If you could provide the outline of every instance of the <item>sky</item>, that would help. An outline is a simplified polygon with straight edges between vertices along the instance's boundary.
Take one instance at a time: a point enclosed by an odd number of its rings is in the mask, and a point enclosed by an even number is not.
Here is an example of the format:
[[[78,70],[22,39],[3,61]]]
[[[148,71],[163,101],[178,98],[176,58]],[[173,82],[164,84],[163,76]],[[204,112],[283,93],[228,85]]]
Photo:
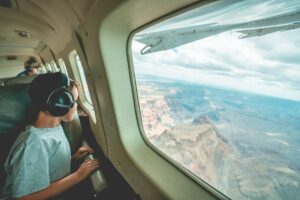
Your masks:
[[[136,75],[154,75],[172,79],[192,82],[219,87],[229,88],[271,96],[300,101],[300,28],[282,32],[277,32],[258,37],[239,39],[240,34],[235,30],[231,30],[180,46],[174,49],[141,55],[140,52],[144,45],[133,40],[132,46],[134,65]],[[215,23],[219,25],[245,22],[264,18],[290,12],[300,11],[300,2],[296,0],[285,1],[281,0],[257,1],[241,1],[225,0],[203,6],[156,25],[141,32],[145,33],[171,29],[171,28],[191,26],[202,24]]]

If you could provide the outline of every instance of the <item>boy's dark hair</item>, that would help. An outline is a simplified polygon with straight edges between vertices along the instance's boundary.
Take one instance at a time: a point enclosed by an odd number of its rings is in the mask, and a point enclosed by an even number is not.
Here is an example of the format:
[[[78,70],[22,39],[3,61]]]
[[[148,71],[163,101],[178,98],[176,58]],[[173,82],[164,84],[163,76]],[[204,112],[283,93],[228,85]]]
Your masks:
[[[29,95],[33,105],[37,111],[43,111],[47,110],[47,108],[46,103],[49,96],[52,92],[58,88],[64,88],[62,87],[68,88],[69,86],[69,81],[68,77],[64,74],[60,72],[55,72],[57,73],[52,73],[42,74],[36,77],[32,82],[29,88]]]

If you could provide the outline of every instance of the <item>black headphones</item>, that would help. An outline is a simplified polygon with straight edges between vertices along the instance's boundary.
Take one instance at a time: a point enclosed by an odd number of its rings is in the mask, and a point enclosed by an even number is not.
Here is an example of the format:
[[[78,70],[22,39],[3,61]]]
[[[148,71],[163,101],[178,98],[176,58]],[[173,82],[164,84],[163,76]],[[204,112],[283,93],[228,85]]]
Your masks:
[[[33,69],[32,67],[29,67],[25,69],[25,74],[28,75],[29,75],[30,71],[31,73]]]
[[[48,97],[46,102],[47,110],[54,116],[58,117],[63,116],[68,113],[75,103],[73,95],[69,90],[64,87],[60,88],[58,88],[53,91]]]

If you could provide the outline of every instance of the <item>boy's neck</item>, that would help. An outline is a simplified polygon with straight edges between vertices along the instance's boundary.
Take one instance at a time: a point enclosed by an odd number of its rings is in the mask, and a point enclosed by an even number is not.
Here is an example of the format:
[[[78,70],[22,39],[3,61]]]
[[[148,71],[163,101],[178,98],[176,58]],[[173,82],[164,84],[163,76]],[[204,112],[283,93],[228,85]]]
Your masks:
[[[55,117],[50,114],[47,112],[42,111],[40,112],[39,113],[37,119],[35,122],[34,126],[37,128],[51,128],[59,126],[61,122],[61,118],[59,117]]]

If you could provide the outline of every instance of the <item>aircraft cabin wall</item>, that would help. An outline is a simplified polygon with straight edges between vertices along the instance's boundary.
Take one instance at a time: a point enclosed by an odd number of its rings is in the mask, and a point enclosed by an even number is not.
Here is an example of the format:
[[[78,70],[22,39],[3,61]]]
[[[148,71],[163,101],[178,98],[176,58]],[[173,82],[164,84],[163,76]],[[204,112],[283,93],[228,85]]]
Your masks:
[[[130,74],[130,67],[128,61],[129,57],[128,52],[129,37],[132,31],[151,22],[169,13],[194,2],[192,1],[172,1],[172,6],[166,1],[133,1],[123,2],[119,4],[114,1],[104,5],[98,2],[88,15],[87,19],[80,28],[79,34],[82,39],[92,75],[94,76],[95,87],[101,110],[101,114],[107,139],[108,155],[110,159],[121,173],[137,192],[141,194],[142,198],[149,199],[165,198],[176,199],[215,199],[212,195],[163,158],[162,158],[148,146],[142,137],[137,122],[137,118],[135,110],[132,84]],[[151,183],[145,187],[146,182],[145,178],[151,179]],[[99,41],[100,48],[95,46],[95,41]],[[99,23],[99,27],[94,25]],[[156,190],[159,189],[160,195]]]
[[[25,60],[29,57],[27,56],[22,56],[24,55],[19,56],[15,56],[3,55],[4,56],[0,56],[0,79],[3,78],[13,77],[15,76],[24,69],[24,60]]]

